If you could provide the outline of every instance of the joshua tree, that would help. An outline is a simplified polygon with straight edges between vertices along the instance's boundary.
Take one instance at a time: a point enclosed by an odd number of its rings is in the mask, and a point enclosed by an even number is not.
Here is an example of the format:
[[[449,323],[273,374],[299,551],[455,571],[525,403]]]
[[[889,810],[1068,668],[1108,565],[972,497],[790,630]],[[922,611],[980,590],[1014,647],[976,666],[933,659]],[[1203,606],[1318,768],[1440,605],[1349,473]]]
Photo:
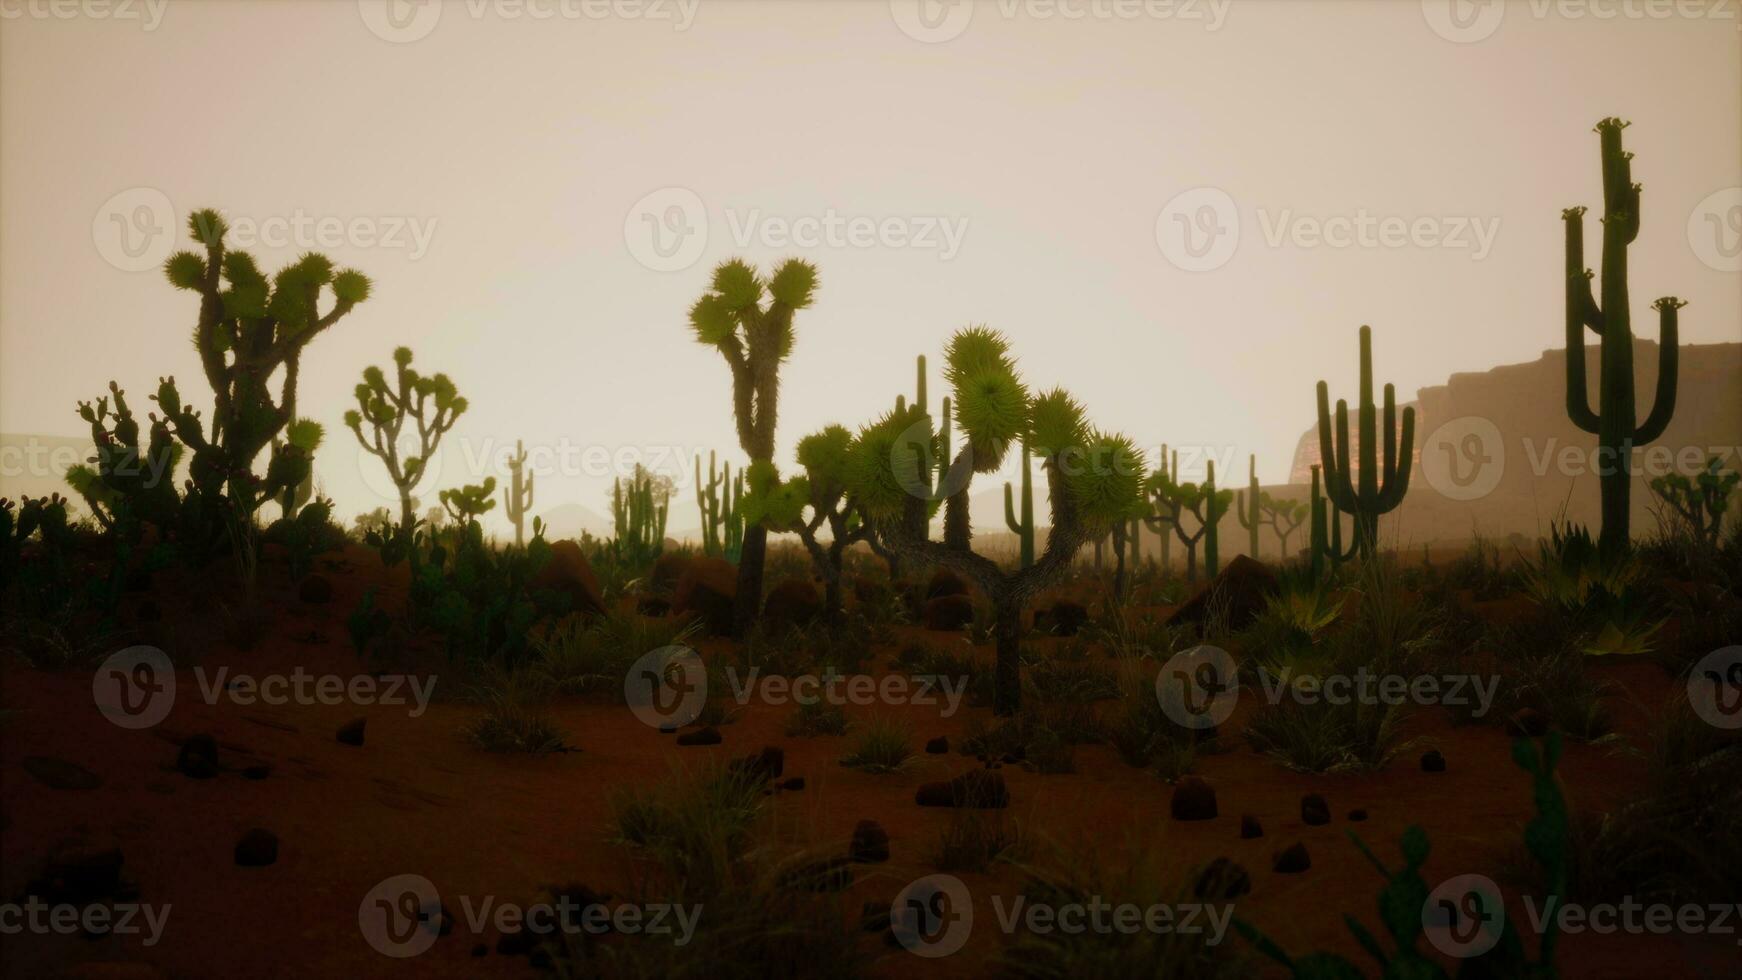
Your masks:
[[[463,528],[495,507],[496,502],[493,498],[496,486],[495,477],[487,477],[481,485],[466,485],[456,489],[442,490],[437,497],[455,527]]]
[[[1269,515],[1269,522],[1279,541],[1279,553],[1285,560],[1289,555],[1288,543],[1291,536],[1310,515],[1310,507],[1307,502],[1273,498],[1266,494],[1261,502]]]
[[[1354,557],[1357,551],[1358,540],[1352,540],[1346,550],[1342,545],[1341,518],[1334,501],[1323,497],[1320,490],[1320,466],[1312,466],[1311,510],[1309,553],[1312,575],[1315,580],[1322,578],[1325,559],[1329,559],[1333,568]]]
[[[956,419],[967,444],[958,460],[968,461],[946,518],[946,541],[935,542],[913,531],[922,525],[935,493],[932,464],[937,443],[934,422],[923,406],[901,407],[859,432],[848,455],[848,487],[888,547],[918,561],[940,564],[976,582],[992,603],[995,616],[996,667],[994,681],[994,711],[1006,716],[1020,709],[1020,649],[1024,603],[1066,571],[1080,547],[1125,516],[1143,481],[1143,460],[1128,438],[1090,429],[1079,404],[1060,388],[1032,397],[1016,372],[1005,338],[993,331],[976,327],[959,331],[948,345],[946,375],[953,388]],[[1007,451],[1024,443],[1038,459],[1047,481],[1051,519],[1045,550],[1030,567],[1009,571],[960,542],[966,529],[966,508],[954,509],[956,499],[964,501],[974,473],[995,471]]]
[[[1737,472],[1722,472],[1720,457],[1713,456],[1693,479],[1678,473],[1670,473],[1652,480],[1649,488],[1669,511],[1667,516],[1672,526],[1678,526],[1695,541],[1707,547],[1715,547],[1720,540],[1723,521],[1729,509],[1731,495],[1742,478]]]
[[[707,481],[703,482],[699,456],[696,460],[696,496],[702,522],[702,542],[705,555],[737,562],[741,551],[744,523],[741,508],[744,490],[742,472],[734,479],[729,462],[716,471],[716,455],[710,450]]]
[[[1022,444],[1020,510],[1020,519],[1014,503],[1011,485],[1007,482],[1004,486],[1004,498],[1005,520],[1010,531],[1019,537],[1019,567],[1026,568],[1034,564],[1034,517],[1030,457],[1025,439]]]
[[[1140,487],[1137,494],[1130,502],[1124,518],[1113,522],[1110,529],[1112,548],[1115,557],[1114,596],[1116,600],[1123,600],[1126,594],[1128,561],[1130,557],[1130,567],[1135,567],[1138,559],[1139,540],[1138,536],[1142,525],[1140,518],[1149,511]]]
[[[354,392],[359,408],[347,411],[343,417],[364,450],[381,459],[399,493],[401,505],[400,534],[408,539],[417,522],[413,491],[443,437],[469,406],[446,375],[424,376],[411,367],[413,352],[403,345],[394,351],[395,377],[391,385],[379,367],[368,366]],[[408,420],[414,422],[418,443],[414,453],[401,457],[398,441]],[[361,426],[366,422],[372,432],[366,439]]]
[[[504,493],[505,514],[515,528],[515,544],[518,549],[524,547],[524,522],[534,500],[534,474],[525,471],[525,464],[528,457],[521,441],[517,440],[515,454],[509,458],[510,482]]]
[[[1414,408],[1403,409],[1402,436],[1398,437],[1394,386],[1386,383],[1383,390],[1383,460],[1376,458],[1378,437],[1374,404],[1370,327],[1362,326],[1359,332],[1359,456],[1360,470],[1358,481],[1350,468],[1351,451],[1346,400],[1337,401],[1335,433],[1331,427],[1327,384],[1322,380],[1317,385],[1318,427],[1326,496],[1339,511],[1353,515],[1355,544],[1362,558],[1372,557],[1376,546],[1379,517],[1399,506],[1407,489],[1413,453]]]
[[[1643,424],[1637,424],[1626,251],[1640,230],[1640,185],[1631,181],[1631,155],[1622,149],[1622,133],[1628,124],[1614,117],[1597,123],[1604,193],[1601,306],[1592,295],[1592,272],[1585,265],[1583,236],[1585,207],[1564,209],[1565,253],[1566,402],[1569,419],[1581,429],[1597,436],[1602,525],[1599,546],[1604,555],[1614,555],[1628,548],[1633,448],[1660,438],[1674,414],[1677,392],[1678,360],[1678,310],[1686,304],[1674,296],[1661,297],[1652,306],[1659,313],[1660,355],[1657,383],[1651,410]],[[1588,328],[1602,338],[1598,410],[1591,410],[1587,390],[1584,330]]]
[[[870,525],[862,519],[858,502],[847,490],[852,436],[843,426],[831,425],[802,439],[797,446],[798,461],[806,473],[777,486],[754,489],[749,498],[763,513],[750,516],[759,517],[773,530],[798,534],[825,585],[825,610],[831,618],[839,617],[842,607],[842,569],[846,550],[858,541],[871,541],[874,537]],[[751,470],[751,482],[758,485],[773,475],[754,465]],[[826,547],[818,540],[818,532],[826,523],[831,539]]]
[[[710,290],[691,307],[689,318],[697,340],[718,350],[729,366],[732,378],[733,404],[740,446],[752,463],[773,464],[780,364],[790,355],[794,341],[793,319],[796,311],[810,306],[817,283],[816,269],[808,263],[796,259],[786,261],[765,281],[746,263],[738,259],[721,264],[714,272]],[[748,631],[760,609],[768,528],[747,522],[739,565],[734,625],[740,636]]]
[[[1219,538],[1218,525],[1233,499],[1232,491],[1216,491],[1214,483],[1214,463],[1210,461],[1204,485],[1177,482],[1177,469],[1153,473],[1145,486],[1145,493],[1152,505],[1151,513],[1145,519],[1152,530],[1162,533],[1170,526],[1186,549],[1188,583],[1197,581],[1197,545],[1204,541],[1207,572],[1213,577],[1219,566],[1218,542]],[[1197,529],[1189,535],[1185,530],[1183,516],[1188,513],[1193,517]]]

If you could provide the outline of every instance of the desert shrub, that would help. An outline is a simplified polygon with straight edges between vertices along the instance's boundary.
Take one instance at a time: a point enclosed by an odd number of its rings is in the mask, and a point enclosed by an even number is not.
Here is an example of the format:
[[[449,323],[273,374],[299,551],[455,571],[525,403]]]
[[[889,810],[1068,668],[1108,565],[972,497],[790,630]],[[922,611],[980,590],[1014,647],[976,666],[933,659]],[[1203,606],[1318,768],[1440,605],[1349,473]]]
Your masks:
[[[1541,713],[1555,728],[1583,741],[1599,741],[1613,734],[1614,720],[1608,702],[1616,688],[1591,677],[1577,636],[1568,629],[1562,617],[1547,612],[1496,628],[1489,642],[1497,653],[1500,673],[1493,721],[1503,719],[1525,708]]]
[[[1040,656],[1032,660],[1026,660],[1023,675],[1025,698],[1031,695],[1042,704],[1086,704],[1120,697],[1121,691],[1117,676],[1107,668],[1070,654],[1071,650],[1086,651],[1086,646],[1079,644],[1061,644],[1060,653],[1053,656]]]
[[[1265,607],[1238,636],[1238,644],[1249,664],[1276,667],[1310,655],[1320,644],[1328,630],[1336,623],[1341,605],[1328,590],[1317,582],[1285,580],[1282,588],[1266,602]]]
[[[1252,976],[1250,957],[1231,943],[1217,942],[1208,929],[1197,933],[1174,930],[1097,931],[1056,929],[1049,932],[1022,930],[997,953],[992,965],[998,975],[1029,978],[1142,977],[1157,980],[1214,980]],[[1157,848],[1136,845],[1116,850],[1084,847],[1078,851],[1057,850],[1027,867],[1021,893],[1032,905],[1088,905],[1091,901],[1144,908],[1204,903],[1178,875],[1177,864],[1163,856]]]
[[[1516,585],[1515,576],[1502,565],[1500,549],[1493,542],[1479,534],[1473,537],[1466,551],[1447,566],[1442,580],[1445,587],[1454,590],[1468,590],[1477,602],[1503,598],[1512,593]]]
[[[699,623],[613,612],[587,621],[573,616],[533,630],[530,639],[533,655],[528,662],[528,674],[551,692],[569,694],[603,692],[621,700],[626,672],[639,657],[664,647],[686,645],[699,631]]]
[[[1021,860],[1027,848],[1018,823],[998,810],[957,809],[941,831],[928,856],[933,868],[942,872],[986,872],[995,862]]]
[[[829,735],[844,735],[851,726],[843,708],[820,697],[810,702],[801,702],[788,718],[784,732],[790,737],[799,737]]]
[[[873,773],[889,773],[903,768],[913,756],[911,729],[899,722],[883,718],[873,718],[862,729],[849,753],[840,760],[842,765]]]
[[[970,649],[956,649],[946,650],[926,644],[911,644],[901,650],[897,657],[897,666],[914,678],[931,678],[934,685],[941,686],[946,681],[952,686],[963,682],[966,702],[973,705],[989,705],[992,700],[993,673],[989,666],[977,658]]]
[[[1402,724],[1408,710],[1401,704],[1368,703],[1362,698],[1352,698],[1343,703],[1334,703],[1321,697],[1311,701],[1286,693],[1279,701],[1263,705],[1251,716],[1244,734],[1253,749],[1268,755],[1291,769],[1304,772],[1337,772],[1381,769],[1390,759],[1409,746],[1402,738]],[[1286,686],[1288,681],[1272,678],[1273,683]]]
[[[490,752],[539,754],[567,750],[566,734],[539,705],[541,692],[536,685],[522,677],[493,668],[486,671],[479,682],[469,690],[467,699],[482,708],[481,713],[464,727],[463,731],[468,740],[478,747]]]
[[[1135,661],[1147,658],[1162,660],[1191,644],[1195,636],[1193,626],[1169,626],[1160,614],[1150,609],[1141,609],[1129,604],[1110,615],[1105,615],[1084,626],[1084,635],[1093,642],[1100,644],[1110,656],[1127,661]]]
[[[711,762],[694,770],[677,770],[661,782],[649,787],[630,787],[617,791],[609,800],[618,841],[635,846],[672,877],[679,899],[704,899],[717,894],[733,882],[738,860],[763,809],[765,781],[759,774]]]

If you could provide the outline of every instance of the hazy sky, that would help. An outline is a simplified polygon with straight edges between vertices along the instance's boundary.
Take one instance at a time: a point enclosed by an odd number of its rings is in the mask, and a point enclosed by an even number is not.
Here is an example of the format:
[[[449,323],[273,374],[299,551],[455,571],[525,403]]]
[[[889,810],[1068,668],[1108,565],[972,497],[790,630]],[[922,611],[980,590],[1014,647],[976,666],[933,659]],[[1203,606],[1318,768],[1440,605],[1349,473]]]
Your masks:
[[[329,429],[317,474],[347,513],[386,502],[377,467],[339,426],[361,369],[410,344],[421,367],[448,372],[471,401],[436,478],[443,487],[501,472],[491,455],[524,438],[541,464],[538,511],[572,500],[602,511],[612,457],[689,460],[713,447],[737,456],[724,363],[691,340],[685,316],[716,262],[736,254],[764,264],[795,254],[817,263],[822,282],[783,377],[779,435],[784,460],[799,437],[830,422],[860,425],[911,389],[915,354],[937,355],[953,328],[985,322],[1008,333],[1031,385],[1070,387],[1099,423],[1151,444],[1201,446],[1278,482],[1312,413],[1314,381],[1353,392],[1358,325],[1373,324],[1378,373],[1408,397],[1454,372],[1531,359],[1561,344],[1561,208],[1601,204],[1595,121],[1620,114],[1645,192],[1642,232],[1631,256],[1636,327],[1655,338],[1650,300],[1668,292],[1685,298],[1684,343],[1742,336],[1742,281],[1735,252],[1742,216],[1742,38],[1734,4],[1683,7],[1702,16],[1636,16],[1659,8],[1638,3],[1232,2],[771,3],[417,2],[76,3],[0,0],[0,431],[80,435],[73,405],[118,379],[142,408],[159,375],[175,373],[189,401],[210,404],[189,341],[197,299],[169,287],[155,267],[192,207],[222,208],[272,269],[312,246],[374,277],[375,296],[306,352],[299,404]],[[672,530],[696,524],[686,485]]]

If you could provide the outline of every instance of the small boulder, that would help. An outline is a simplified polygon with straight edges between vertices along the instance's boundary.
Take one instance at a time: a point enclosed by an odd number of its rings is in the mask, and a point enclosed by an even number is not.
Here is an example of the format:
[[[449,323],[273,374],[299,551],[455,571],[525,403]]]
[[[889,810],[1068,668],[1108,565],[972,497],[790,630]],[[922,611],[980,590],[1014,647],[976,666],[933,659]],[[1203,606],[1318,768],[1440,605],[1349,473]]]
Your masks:
[[[1227,902],[1251,892],[1250,875],[1241,865],[1225,857],[1217,857],[1208,864],[1197,877],[1194,884],[1194,895],[1199,899],[1211,902]]]
[[[1291,874],[1304,872],[1310,868],[1311,864],[1310,856],[1304,844],[1297,842],[1276,853],[1273,859],[1273,870],[1278,873]]]
[[[270,765],[261,764],[245,767],[242,771],[242,776],[247,779],[256,781],[267,779],[273,769]]]
[[[938,568],[933,574],[926,587],[923,596],[926,601],[953,596],[965,596],[969,594],[968,584],[955,572],[946,568]]]
[[[802,791],[806,785],[805,777],[801,776],[794,776],[786,779],[778,784],[779,789],[785,791]]]
[[[738,573],[737,567],[721,558],[700,557],[692,559],[678,581],[673,593],[672,610],[679,615],[692,615],[698,618],[708,632],[715,635],[728,635],[732,632]]]
[[[337,730],[336,735],[337,741],[343,744],[355,747],[363,746],[365,739],[365,732],[367,721],[367,717],[358,717],[348,722]]]
[[[1423,772],[1440,773],[1447,771],[1447,761],[1439,749],[1431,749],[1421,755],[1420,766]]]
[[[178,753],[176,764],[177,771],[190,778],[197,779],[211,779],[219,773],[218,748],[215,737],[203,733],[190,736],[183,742]]]
[[[848,851],[850,860],[860,863],[880,863],[889,859],[889,835],[880,824],[872,820],[860,820],[854,829]]]
[[[77,840],[63,841],[54,848],[38,874],[27,886],[26,892],[54,905],[62,904],[81,905],[115,897],[128,889],[121,876],[124,857],[118,843],[108,838],[93,840]]]
[[[1171,816],[1174,820],[1191,821],[1214,819],[1218,814],[1216,795],[1212,787],[1203,778],[1188,776],[1179,781],[1173,792],[1170,805]]]
[[[761,620],[764,626],[776,630],[806,626],[815,621],[822,611],[823,604],[815,586],[811,582],[800,579],[787,579],[774,586],[766,595]]]
[[[1328,824],[1331,820],[1330,809],[1327,801],[1321,794],[1309,793],[1301,798],[1300,809],[1301,820],[1308,826],[1318,826]]]
[[[677,736],[676,743],[680,746],[700,746],[721,744],[723,740],[721,733],[714,726],[708,726],[685,732]]]
[[[931,599],[925,603],[922,619],[925,630],[952,632],[961,630],[974,622],[974,609],[972,599],[963,593]]]
[[[1237,555],[1212,579],[1203,586],[1169,617],[1169,625],[1191,624],[1202,625],[1213,609],[1226,608],[1228,628],[1235,630],[1242,629],[1251,624],[1264,610],[1270,598],[1278,593],[1279,585],[1275,574],[1264,564],[1246,555]]]
[[[299,598],[305,603],[318,605],[328,603],[333,599],[334,593],[333,585],[329,579],[320,573],[310,573],[303,578],[298,587]]]
[[[586,615],[603,615],[606,609],[598,579],[578,543],[572,540],[560,540],[550,544],[550,553],[547,561],[531,578],[527,586],[534,595],[544,591],[569,598],[569,611]]]
[[[1050,631],[1055,635],[1068,637],[1077,635],[1090,618],[1088,610],[1080,603],[1069,600],[1059,600],[1052,605],[1048,619]]]
[[[273,865],[278,858],[279,840],[272,832],[259,828],[252,828],[243,835],[234,848],[234,860],[236,865],[242,867],[263,867]]]
[[[1362,808],[1356,808],[1348,812],[1347,819],[1352,822],[1361,822],[1368,819],[1368,811]]]
[[[762,782],[778,778],[782,775],[784,767],[784,750],[776,746],[765,746],[760,752],[733,761],[729,767],[731,771],[742,774],[753,781]]]
[[[1009,794],[1001,773],[980,769],[967,771],[948,781],[923,784],[916,790],[916,802],[921,806],[990,809],[1001,809],[1009,806]]]
[[[1241,839],[1255,839],[1264,836],[1264,831],[1261,823],[1255,815],[1249,814],[1244,814],[1241,819],[1240,835]]]
[[[938,755],[941,754],[948,754],[950,750],[949,742],[947,736],[938,736],[927,741],[925,745],[925,753],[930,754]]]

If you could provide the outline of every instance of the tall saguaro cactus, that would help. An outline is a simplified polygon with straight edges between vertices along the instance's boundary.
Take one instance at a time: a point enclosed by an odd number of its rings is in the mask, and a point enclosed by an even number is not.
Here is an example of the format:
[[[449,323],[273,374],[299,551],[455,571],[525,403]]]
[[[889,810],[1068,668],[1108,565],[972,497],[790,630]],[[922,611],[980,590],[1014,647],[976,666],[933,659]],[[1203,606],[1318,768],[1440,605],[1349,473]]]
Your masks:
[[[1598,123],[1604,199],[1601,306],[1592,295],[1592,272],[1585,265],[1583,235],[1585,207],[1572,207],[1561,212],[1565,226],[1566,407],[1570,422],[1598,437],[1598,472],[1602,519],[1600,550],[1608,556],[1625,550],[1628,545],[1633,448],[1660,438],[1673,416],[1677,395],[1678,359],[1678,310],[1687,304],[1674,296],[1663,296],[1652,305],[1659,315],[1660,359],[1653,405],[1644,423],[1636,424],[1635,384],[1627,275],[1627,249],[1640,231],[1640,185],[1631,180],[1631,154],[1623,151],[1622,134],[1628,123],[1612,117]],[[1602,339],[1598,408],[1593,412],[1588,400],[1584,332],[1587,327]]]
[[[1265,516],[1263,505],[1264,501],[1256,473],[1255,455],[1249,455],[1249,485],[1247,491],[1237,491],[1236,513],[1241,525],[1248,533],[1248,555],[1255,560],[1259,557],[1259,532],[1261,525],[1268,523],[1275,527],[1274,515]]]
[[[1339,399],[1336,406],[1336,430],[1332,431],[1327,384],[1322,380],[1317,385],[1318,427],[1326,496],[1339,510],[1354,516],[1355,543],[1362,558],[1371,557],[1376,547],[1379,516],[1398,507],[1407,489],[1413,454],[1414,408],[1403,409],[1401,439],[1398,434],[1394,386],[1388,383],[1383,388],[1383,445],[1380,457],[1378,422],[1373,401],[1373,381],[1370,327],[1363,325],[1359,332],[1360,361],[1359,376],[1359,476],[1352,472],[1346,401]]]
[[[1022,467],[1020,487],[1020,518],[1014,502],[1012,488],[1008,481],[1004,486],[1005,520],[1010,531],[1019,537],[1019,565],[1024,569],[1034,564],[1034,548],[1035,536],[1031,466],[1027,438],[1022,441]]]
[[[734,415],[741,447],[753,465],[773,466],[780,365],[790,354],[794,343],[793,319],[796,311],[810,307],[817,283],[816,267],[797,258],[784,262],[766,280],[744,261],[735,259],[716,267],[709,290],[692,307],[688,316],[697,341],[717,349],[731,370]],[[733,627],[740,636],[748,632],[760,610],[768,528],[759,523],[746,525],[739,566]]]
[[[1333,568],[1354,557],[1358,542],[1352,540],[1347,549],[1342,546],[1341,519],[1334,503],[1320,495],[1320,466],[1313,466],[1310,504],[1311,522],[1309,533],[1309,559],[1313,577],[1316,581],[1323,576],[1325,559],[1329,559]]]
[[[743,494],[743,473],[734,476],[729,461],[716,469],[716,454],[710,450],[707,480],[703,481],[699,455],[696,460],[696,496],[702,522],[702,541],[704,554],[710,557],[722,557],[735,563],[739,558],[743,533],[743,516],[741,510]]]
[[[517,440],[515,454],[509,458],[510,484],[504,491],[505,514],[515,528],[515,547],[524,547],[524,522],[533,502],[534,492],[534,474],[524,471],[528,456],[521,441]]]

